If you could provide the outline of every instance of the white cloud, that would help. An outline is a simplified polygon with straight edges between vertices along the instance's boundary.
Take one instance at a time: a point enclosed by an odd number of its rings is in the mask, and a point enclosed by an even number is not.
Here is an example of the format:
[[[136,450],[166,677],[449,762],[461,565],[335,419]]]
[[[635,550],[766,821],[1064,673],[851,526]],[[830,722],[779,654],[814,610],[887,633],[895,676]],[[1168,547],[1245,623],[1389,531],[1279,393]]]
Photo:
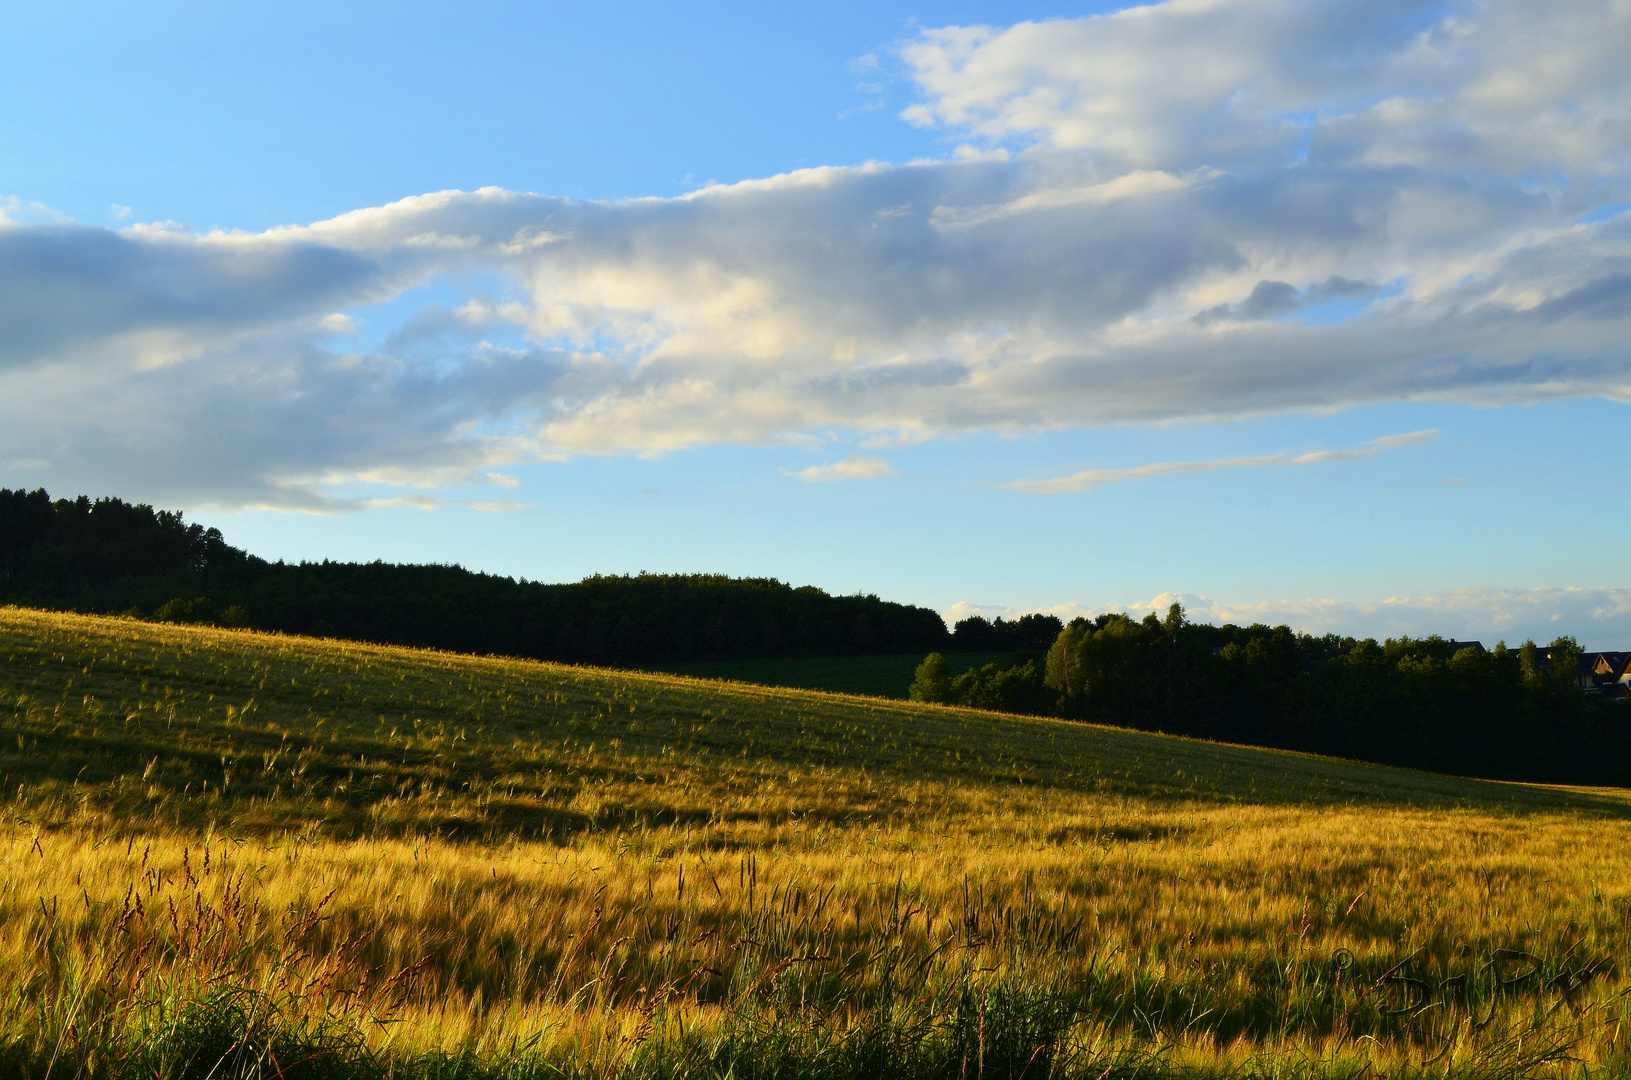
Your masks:
[[[850,479],[862,479],[893,475],[895,471],[888,462],[880,458],[861,455],[854,455],[831,464],[811,467],[787,474],[809,482],[826,482]]]
[[[1515,647],[1528,637],[1544,645],[1560,634],[1571,634],[1587,649],[1631,648],[1631,588],[1553,588],[1519,589],[1469,586],[1437,594],[1369,601],[1314,599],[1227,603],[1194,594],[1163,593],[1146,601],[1090,607],[1072,602],[1044,608],[1014,608],[997,605],[956,605],[941,614],[950,622],[976,612],[990,618],[1000,615],[1010,619],[1034,610],[1057,615],[1066,621],[1077,616],[1091,618],[1104,611],[1120,611],[1141,619],[1146,613],[1164,614],[1172,603],[1181,602],[1190,621],[1217,625],[1286,624],[1301,632],[1378,638],[1437,635],[1458,640],[1478,640],[1491,649],[1500,639]]]
[[[1180,190],[1219,176],[1211,170],[1198,170],[1183,178],[1161,171],[1136,170],[1106,182],[1042,190],[1019,196],[1005,203],[993,206],[939,207],[930,221],[941,228],[985,224],[1018,215],[1088,205],[1105,205],[1125,200]]]
[[[1339,451],[1308,451],[1296,454],[1286,453],[1185,462],[1165,462],[1120,469],[1085,470],[1068,476],[1036,480],[1015,481],[1001,486],[1034,494],[1047,494],[1085,491],[1105,484],[1165,475],[1210,471],[1218,469],[1305,465],[1356,460],[1376,455],[1386,450],[1434,441],[1439,432],[1432,429],[1397,435],[1381,437],[1359,448]]]
[[[957,622],[970,617],[977,616],[993,621],[998,618],[1012,620],[1024,615],[1033,613],[1056,616],[1066,623],[1078,617],[1092,618],[1096,613],[1091,609],[1077,603],[1071,602],[1033,609],[1017,609],[1007,605],[969,602],[963,601],[952,605],[940,613],[948,626],[954,626]]]
[[[367,475],[466,481],[507,463],[585,453],[659,454],[705,443],[785,444],[817,430],[913,442],[953,433],[1240,416],[1398,400],[1503,403],[1588,394],[1631,402],[1631,217],[1631,157],[1631,7],[1608,0],[1433,0],[1171,0],[1107,17],[923,32],[900,53],[921,95],[909,118],[941,130],[955,147],[946,161],[819,168],[662,199],[585,202],[492,190],[433,193],[267,233],[193,233],[167,225],[84,227],[14,199],[0,210],[0,457],[47,460],[49,485],[211,505],[323,506],[332,487]],[[381,333],[355,353],[333,339],[337,311]]]
[[[533,504],[500,500],[482,500],[448,499],[416,494],[398,496],[358,498],[334,498],[308,503],[299,507],[302,512],[323,515],[352,512],[361,510],[406,507],[428,511],[457,506],[489,513],[500,513],[533,508]],[[275,505],[254,507],[259,509],[281,508]]]
[[[1435,169],[1458,163],[1463,170],[1509,176],[1525,174],[1541,162],[1568,174],[1624,169],[1631,127],[1622,60],[1631,44],[1631,13],[1614,0],[1569,0],[1542,6],[1500,0],[1448,4],[1414,0],[1207,0],[1173,0],[1098,17],[1021,23],[1010,28],[954,27],[926,31],[902,53],[924,97],[904,114],[912,123],[949,128],[963,136],[1084,151],[1114,168],[1260,167],[1276,160]]]
[[[1001,604],[983,604],[966,601],[961,601],[942,611],[941,615],[948,625],[955,625],[958,621],[975,616],[980,616],[990,620],[999,617],[1008,617],[1014,614],[1014,609]]]

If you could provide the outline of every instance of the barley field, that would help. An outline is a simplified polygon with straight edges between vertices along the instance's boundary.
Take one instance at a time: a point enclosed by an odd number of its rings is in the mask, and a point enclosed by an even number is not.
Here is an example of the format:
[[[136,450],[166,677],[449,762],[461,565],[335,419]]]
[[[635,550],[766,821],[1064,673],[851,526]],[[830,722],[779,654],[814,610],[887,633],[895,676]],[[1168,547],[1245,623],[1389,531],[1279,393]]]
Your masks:
[[[1631,803],[1622,792],[1499,784],[1060,722],[841,695],[5,608],[0,625],[0,1074],[23,1077],[924,1077],[1499,1077],[1630,1075]]]

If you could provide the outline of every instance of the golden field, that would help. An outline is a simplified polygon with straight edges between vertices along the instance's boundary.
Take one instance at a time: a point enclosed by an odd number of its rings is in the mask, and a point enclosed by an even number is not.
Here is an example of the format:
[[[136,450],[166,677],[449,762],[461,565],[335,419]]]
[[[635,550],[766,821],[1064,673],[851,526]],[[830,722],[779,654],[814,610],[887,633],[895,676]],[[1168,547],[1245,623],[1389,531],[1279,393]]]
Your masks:
[[[876,699],[0,608],[0,864],[0,1067],[25,1076],[1087,1076],[1619,1075],[1631,1072],[1625,994],[1631,987],[1631,805],[1621,792],[1498,784],[1076,724]]]

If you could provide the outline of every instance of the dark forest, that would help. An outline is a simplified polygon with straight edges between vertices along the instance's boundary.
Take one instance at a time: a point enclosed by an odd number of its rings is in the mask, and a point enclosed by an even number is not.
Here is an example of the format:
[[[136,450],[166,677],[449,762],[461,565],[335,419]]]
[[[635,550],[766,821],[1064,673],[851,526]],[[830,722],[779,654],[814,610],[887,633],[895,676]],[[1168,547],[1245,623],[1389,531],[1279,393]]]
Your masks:
[[[1193,624],[1175,604],[1164,618],[1110,614],[1065,625],[1045,652],[1021,653],[1010,666],[993,664],[947,679],[943,662],[933,655],[919,668],[913,698],[1018,713],[1046,715],[1222,741],[1275,747],[1492,779],[1589,784],[1631,784],[1631,708],[1623,700],[1593,699],[1580,684],[1580,648],[1566,636],[1543,648],[1530,641],[1510,650],[1502,643],[1489,650],[1439,638],[1375,640],[1299,634],[1286,627]]]
[[[0,603],[239,627],[579,663],[635,665],[681,660],[906,653],[956,646],[939,615],[932,610],[882,601],[877,596],[834,596],[814,587],[795,588],[772,579],[742,579],[716,575],[595,576],[573,584],[543,584],[443,565],[267,562],[228,544],[218,530],[187,523],[180,514],[112,499],[52,500],[45,491],[0,490]]]

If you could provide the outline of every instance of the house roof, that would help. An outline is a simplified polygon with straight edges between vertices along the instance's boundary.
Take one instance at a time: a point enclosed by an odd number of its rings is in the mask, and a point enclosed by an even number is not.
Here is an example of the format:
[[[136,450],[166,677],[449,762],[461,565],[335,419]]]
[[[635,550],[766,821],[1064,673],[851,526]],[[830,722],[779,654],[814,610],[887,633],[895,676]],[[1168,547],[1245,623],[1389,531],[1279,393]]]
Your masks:
[[[1595,674],[1604,675],[1611,675],[1617,678],[1625,673],[1628,660],[1631,660],[1631,653],[1619,652],[1599,652],[1592,655],[1593,665],[1592,669]]]

